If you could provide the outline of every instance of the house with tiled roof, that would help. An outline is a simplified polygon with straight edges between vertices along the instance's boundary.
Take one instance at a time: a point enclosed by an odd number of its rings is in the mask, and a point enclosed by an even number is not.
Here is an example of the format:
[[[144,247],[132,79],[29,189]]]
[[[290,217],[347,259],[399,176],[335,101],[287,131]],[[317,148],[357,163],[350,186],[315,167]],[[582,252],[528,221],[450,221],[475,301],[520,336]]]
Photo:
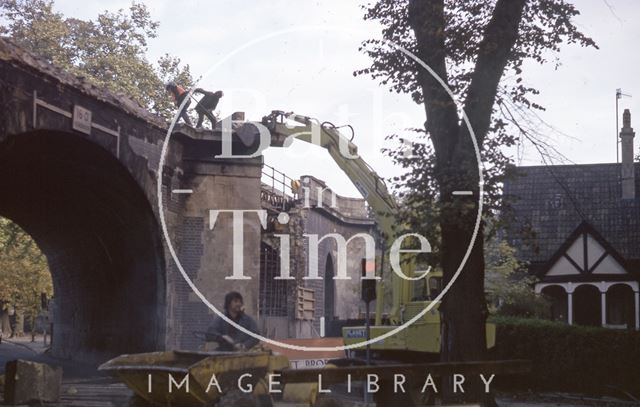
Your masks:
[[[515,175],[504,184],[504,195],[509,205],[510,220],[505,229],[505,236],[508,242],[517,249],[517,257],[527,262],[530,272],[538,277],[535,290],[546,295],[552,302],[551,316],[555,319],[575,324],[640,330],[640,163],[634,163],[633,132],[630,112],[625,109],[621,134],[622,163],[539,166],[524,166],[515,168]]]

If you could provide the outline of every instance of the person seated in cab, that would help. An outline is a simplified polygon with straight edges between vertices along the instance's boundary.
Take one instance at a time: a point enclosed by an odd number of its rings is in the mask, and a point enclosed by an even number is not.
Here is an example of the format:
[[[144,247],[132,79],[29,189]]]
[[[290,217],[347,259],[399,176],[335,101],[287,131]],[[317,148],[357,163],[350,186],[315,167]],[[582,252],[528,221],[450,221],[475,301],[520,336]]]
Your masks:
[[[218,315],[211,326],[207,329],[205,337],[207,341],[216,341],[219,345],[218,350],[223,351],[244,351],[252,348],[258,344],[259,340],[229,323]],[[246,330],[254,333],[258,333],[258,326],[254,319],[244,312],[244,304],[242,295],[235,290],[226,294],[224,304],[224,315],[236,324]]]

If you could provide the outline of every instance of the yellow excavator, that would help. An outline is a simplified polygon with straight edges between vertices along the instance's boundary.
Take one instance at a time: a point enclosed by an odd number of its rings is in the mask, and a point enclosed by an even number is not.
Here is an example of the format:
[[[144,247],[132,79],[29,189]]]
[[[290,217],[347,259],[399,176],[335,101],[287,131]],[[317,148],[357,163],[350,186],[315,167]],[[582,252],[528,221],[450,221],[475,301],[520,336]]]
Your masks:
[[[341,407],[345,405],[340,399],[328,394],[326,386],[369,380],[372,375],[381,378],[380,391],[375,393],[376,405],[385,406],[395,404],[422,406],[431,404],[434,393],[422,389],[426,374],[441,377],[461,372],[479,372],[501,374],[514,374],[526,372],[531,367],[524,361],[429,363],[427,355],[438,355],[440,348],[440,321],[437,303],[433,308],[405,329],[371,345],[374,360],[369,365],[332,363],[322,368],[297,370],[290,368],[286,356],[268,349],[260,348],[245,352],[198,352],[177,350],[119,356],[103,364],[99,369],[113,375],[128,385],[135,394],[131,401],[130,406],[203,406],[234,407],[246,406],[303,407]],[[327,122],[321,123],[309,117],[275,111],[263,118],[262,123],[271,132],[271,146],[288,146],[293,138],[315,144],[325,148],[362,194],[375,215],[379,231],[389,242],[395,235],[393,227],[398,206],[384,182],[362,158],[357,156],[357,147],[339,132],[337,127]],[[375,338],[387,333],[409,320],[430,305],[441,289],[442,274],[434,270],[418,280],[410,281],[391,273],[392,303],[388,316],[384,319],[384,285],[378,280],[375,289],[376,305],[374,326],[370,326],[370,337]],[[346,345],[359,344],[367,339],[366,326],[343,327],[343,340]],[[397,393],[389,378],[395,379],[400,373],[411,381],[409,394]],[[495,326],[487,323],[487,343],[490,348],[495,345]],[[270,389],[273,379],[284,388],[275,394]],[[402,272],[409,277],[413,276],[410,263]],[[408,360],[412,363],[389,363]]]
[[[383,319],[384,309],[384,282],[380,279],[376,285],[375,323],[370,328],[370,337],[375,338],[384,335],[410,320],[430,306],[430,310],[404,329],[370,345],[374,358],[404,361],[428,360],[440,352],[440,317],[437,304],[431,304],[432,300],[439,294],[442,288],[442,275],[440,271],[432,270],[422,278],[415,280],[403,279],[395,273],[390,274],[392,298],[392,303],[387,317]],[[326,149],[331,157],[350,179],[362,195],[374,214],[379,232],[389,242],[393,241],[396,234],[394,227],[397,223],[398,205],[382,179],[358,154],[358,148],[352,141],[339,132],[339,128],[329,122],[321,122],[314,118],[281,111],[274,111],[262,119],[262,125],[268,128],[271,134],[271,146],[288,147],[294,139],[314,144]],[[345,345],[351,345],[363,342],[367,339],[366,326],[352,326],[341,329]],[[488,348],[495,346],[495,325],[489,323],[486,327],[486,339]],[[412,278],[418,277],[414,271],[414,262],[408,261],[403,272],[406,276]],[[375,261],[386,265],[387,255]],[[392,245],[384,244],[387,248]]]

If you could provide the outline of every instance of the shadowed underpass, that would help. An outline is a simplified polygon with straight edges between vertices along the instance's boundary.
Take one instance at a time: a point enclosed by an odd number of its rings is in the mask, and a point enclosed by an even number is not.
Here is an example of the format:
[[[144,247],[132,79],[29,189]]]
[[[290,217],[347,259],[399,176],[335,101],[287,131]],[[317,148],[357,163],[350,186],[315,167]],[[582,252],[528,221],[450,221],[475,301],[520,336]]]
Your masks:
[[[102,149],[75,135],[48,131],[37,131],[11,137],[0,144],[0,189],[4,192],[0,204],[0,214],[14,221],[32,236],[47,257],[52,275],[56,302],[54,316],[53,355],[87,360],[116,353],[137,352],[157,349],[163,340],[165,280],[160,233],[148,201],[130,175],[115,158]]]

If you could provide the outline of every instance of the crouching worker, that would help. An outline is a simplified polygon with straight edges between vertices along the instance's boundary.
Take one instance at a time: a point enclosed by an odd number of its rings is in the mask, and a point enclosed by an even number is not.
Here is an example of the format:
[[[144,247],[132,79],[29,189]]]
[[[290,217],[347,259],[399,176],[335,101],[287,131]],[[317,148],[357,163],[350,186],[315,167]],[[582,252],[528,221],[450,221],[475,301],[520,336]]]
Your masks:
[[[202,127],[203,121],[205,116],[208,118],[211,124],[212,128],[215,128],[217,120],[213,114],[213,110],[215,110],[219,102],[221,97],[224,95],[222,91],[210,92],[200,88],[198,88],[193,91],[193,93],[198,93],[203,95],[199,102],[197,104],[195,108],[198,115],[198,120],[196,125],[196,129]]]
[[[224,351],[242,351],[250,349],[258,344],[259,340],[230,324],[217,315],[212,325],[208,328],[205,336],[207,341],[216,341],[219,345],[217,350]],[[226,294],[224,305],[224,312],[225,316],[241,327],[251,332],[258,333],[258,328],[254,319],[244,313],[243,297],[240,293],[233,291]]]

